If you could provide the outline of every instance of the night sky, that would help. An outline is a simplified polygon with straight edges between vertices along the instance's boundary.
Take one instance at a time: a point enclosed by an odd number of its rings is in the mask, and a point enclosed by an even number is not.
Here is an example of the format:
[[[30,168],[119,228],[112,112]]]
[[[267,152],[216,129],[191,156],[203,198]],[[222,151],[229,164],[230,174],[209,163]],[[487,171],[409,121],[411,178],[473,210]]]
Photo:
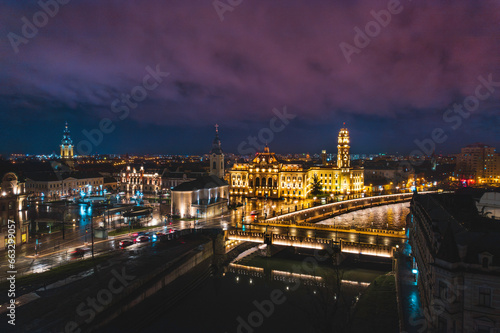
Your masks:
[[[102,142],[92,146],[92,153],[202,154],[210,150],[215,124],[219,124],[223,150],[237,154],[249,136],[262,136],[277,153],[336,151],[336,136],[343,123],[350,129],[353,153],[408,153],[418,148],[415,141],[430,138],[435,128],[442,128],[448,138],[435,146],[437,153],[456,153],[462,146],[479,141],[500,147],[500,1],[402,1],[386,26],[375,32],[368,45],[353,53],[348,64],[340,46],[343,42],[355,46],[355,26],[364,31],[367,23],[374,20],[371,11],[388,10],[388,1],[360,0],[338,1],[246,0],[224,12],[222,21],[211,0],[196,1],[136,0],[71,0],[38,29],[36,36],[22,37],[23,16],[33,23],[33,15],[42,9],[35,1],[3,0],[0,4],[0,154],[19,153],[44,154],[57,152],[65,121],[69,122],[75,144],[87,139],[82,132],[97,129],[103,118],[112,119],[113,132],[103,134]],[[454,103],[462,104],[467,96],[474,96],[481,76],[487,79],[489,74],[498,85],[466,119],[445,122],[442,118]],[[147,96],[125,114],[123,101],[112,102],[132,92],[147,92]],[[156,88],[143,88],[143,77],[158,66],[164,74]],[[284,107],[294,118],[282,129],[280,121],[275,123],[273,109],[282,111]],[[271,122],[281,130],[268,137]],[[12,34],[26,39],[14,46]],[[485,87],[480,93],[490,93]]]

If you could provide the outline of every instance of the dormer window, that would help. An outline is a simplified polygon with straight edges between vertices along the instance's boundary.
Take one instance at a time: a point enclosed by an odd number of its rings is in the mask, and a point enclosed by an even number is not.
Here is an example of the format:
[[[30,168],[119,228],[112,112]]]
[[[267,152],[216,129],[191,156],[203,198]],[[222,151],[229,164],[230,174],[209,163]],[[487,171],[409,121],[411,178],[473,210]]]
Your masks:
[[[491,266],[493,257],[493,255],[487,252],[482,252],[484,253],[479,254],[479,261],[482,267],[482,268],[487,269]]]

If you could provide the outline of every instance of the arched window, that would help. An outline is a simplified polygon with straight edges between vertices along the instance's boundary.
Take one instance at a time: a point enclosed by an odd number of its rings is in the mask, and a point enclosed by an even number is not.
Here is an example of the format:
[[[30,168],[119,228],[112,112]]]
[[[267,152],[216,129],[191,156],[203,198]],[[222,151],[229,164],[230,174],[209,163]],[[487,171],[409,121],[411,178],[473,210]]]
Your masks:
[[[272,179],[273,178],[269,178],[268,181],[268,185],[269,187],[273,186]]]
[[[213,165],[213,169],[216,169],[216,163],[214,160]]]
[[[260,185],[260,180],[257,176],[255,181],[256,187],[259,187]]]
[[[263,187],[266,186],[266,178],[262,178],[262,185]]]

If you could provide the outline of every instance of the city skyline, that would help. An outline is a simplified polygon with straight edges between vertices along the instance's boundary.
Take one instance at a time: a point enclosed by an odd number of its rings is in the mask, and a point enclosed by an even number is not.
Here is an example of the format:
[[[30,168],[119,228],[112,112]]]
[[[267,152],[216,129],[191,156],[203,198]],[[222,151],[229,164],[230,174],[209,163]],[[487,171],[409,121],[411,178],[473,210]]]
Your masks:
[[[96,155],[112,155],[121,156],[126,155],[149,156],[184,156],[210,155],[208,150],[197,153],[184,152],[180,153],[158,153],[122,152],[101,153],[97,152],[89,154],[85,154],[83,148],[79,150],[75,147],[83,141],[86,143],[81,147],[93,146],[90,138],[98,138],[99,136],[95,135],[91,136],[87,136],[82,140],[72,140],[73,138],[69,124],[65,122],[62,136],[63,140],[58,142],[61,149],[61,144],[65,143],[68,148],[68,133],[70,140],[69,145],[74,147],[74,156],[78,157]],[[269,146],[269,142],[260,141],[258,136],[254,136],[254,140],[243,140],[239,145],[239,149],[235,152],[227,151],[225,152],[239,156],[253,156],[265,151],[265,147]],[[272,150],[279,155],[301,155],[305,154],[319,158],[324,150],[328,156],[336,156],[336,147],[330,144],[333,148],[328,151],[324,149],[320,151],[305,151],[307,152],[291,151],[282,153]],[[402,156],[414,156],[411,154],[405,154],[398,152],[389,152],[385,151],[375,152],[364,152],[354,151],[354,157],[359,156],[383,155]],[[51,153],[44,152],[40,153],[27,153],[13,152],[9,156],[62,156],[62,149],[59,155],[55,148]],[[496,150],[495,146],[482,142],[468,143],[465,147],[480,145],[489,146]],[[441,154],[437,150],[433,152],[438,155],[458,155],[460,151],[454,152],[447,154]],[[417,150],[424,153],[415,156],[422,157],[429,156],[433,154],[426,154],[423,150]],[[217,132],[220,126],[216,123]],[[344,122],[342,126],[347,126]],[[459,150],[464,148],[460,146]],[[72,154],[70,158],[74,158]],[[102,137],[104,137],[104,132]]]
[[[83,132],[98,129],[103,119],[110,119],[113,130],[105,134],[100,144],[92,147],[91,153],[115,154],[204,154],[209,148],[214,124],[219,123],[225,151],[237,153],[239,145],[269,126],[274,117],[285,108],[294,117],[268,141],[273,150],[279,153],[336,151],[336,132],[345,121],[353,136],[352,151],[358,153],[382,152],[408,154],[419,147],[415,142],[431,138],[434,129],[443,129],[446,141],[436,144],[436,153],[458,153],[460,148],[475,142],[498,146],[500,74],[498,70],[498,9],[490,2],[457,1],[451,5],[443,1],[412,3],[380,1],[358,1],[356,5],[319,1],[313,6],[301,1],[240,3],[229,10],[218,9],[210,2],[152,2],[120,6],[112,3],[74,1],[51,9],[44,9],[35,1],[23,2],[5,1],[0,6],[0,16],[4,24],[0,29],[3,36],[1,78],[10,84],[0,86],[1,127],[3,139],[0,154],[21,153],[39,154],[55,151],[60,139],[56,133],[68,120],[75,143],[85,139]],[[40,20],[39,12],[47,12],[47,20],[34,24],[34,18]]]

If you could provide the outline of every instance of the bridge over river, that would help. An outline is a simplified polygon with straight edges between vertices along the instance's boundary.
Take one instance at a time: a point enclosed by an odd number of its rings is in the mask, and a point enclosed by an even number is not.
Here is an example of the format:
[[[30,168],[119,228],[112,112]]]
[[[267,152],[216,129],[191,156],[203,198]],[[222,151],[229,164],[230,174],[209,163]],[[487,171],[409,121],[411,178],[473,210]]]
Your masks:
[[[341,252],[383,257],[392,257],[395,249],[403,245],[406,239],[406,217],[409,212],[409,203],[405,202],[412,196],[405,195],[397,197],[391,197],[382,199],[364,209],[356,208],[360,205],[358,199],[353,200],[341,209],[339,205],[347,202],[330,204],[307,209],[308,213],[313,216],[308,222],[299,218],[293,219],[294,215],[305,216],[306,212],[301,211],[245,225],[240,228],[228,230],[227,239],[233,241],[247,241],[265,244],[269,246],[291,246],[299,248],[317,249],[338,248]],[[347,212],[337,213],[339,209],[345,210],[345,207],[355,208]],[[323,208],[331,210],[323,215]],[[370,198],[366,198],[364,203],[370,202]],[[335,211],[332,217],[332,207]],[[317,222],[311,224],[311,220]]]

